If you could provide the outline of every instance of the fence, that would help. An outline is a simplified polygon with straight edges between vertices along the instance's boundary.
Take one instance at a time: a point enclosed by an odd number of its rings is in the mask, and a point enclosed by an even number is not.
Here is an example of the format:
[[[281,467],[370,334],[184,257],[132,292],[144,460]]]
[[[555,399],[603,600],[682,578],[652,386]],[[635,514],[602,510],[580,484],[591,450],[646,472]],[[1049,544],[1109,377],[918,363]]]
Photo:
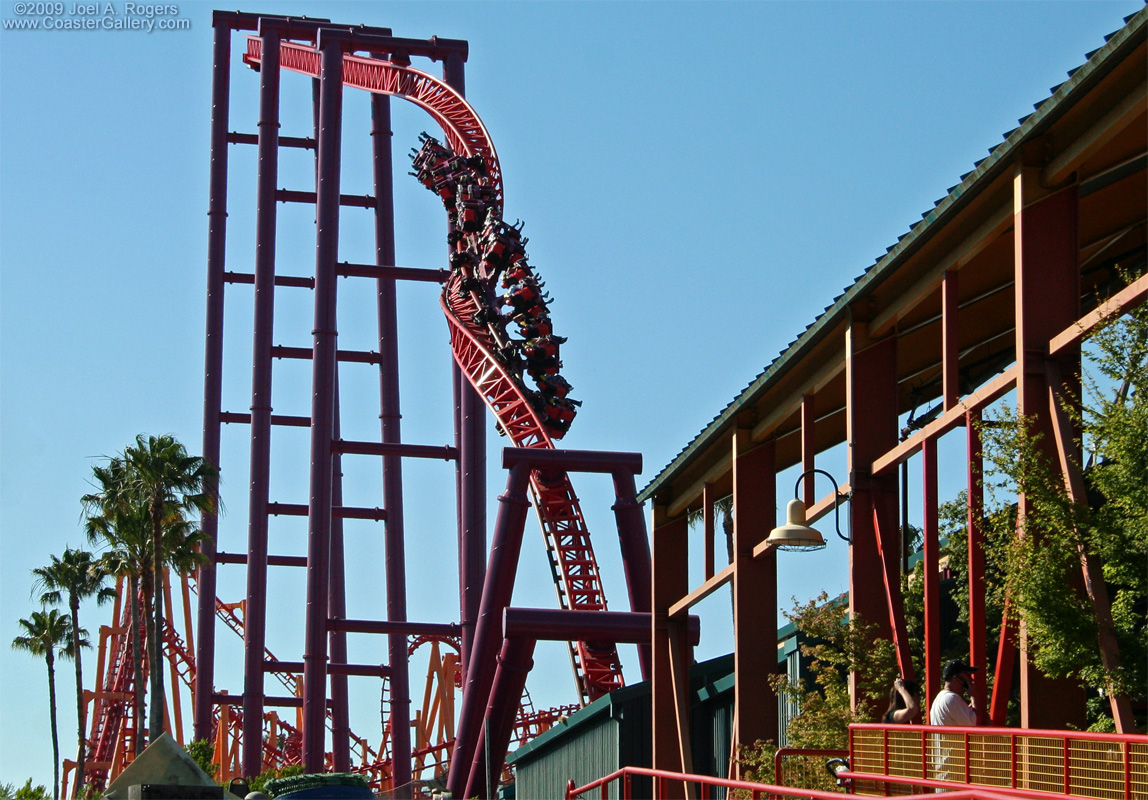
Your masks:
[[[569,781],[565,800],[579,800],[584,794],[588,800],[596,789],[599,798],[607,798],[611,782],[620,781],[622,790],[620,797],[624,800],[636,800],[632,788],[632,777],[640,775],[653,778],[654,798],[686,797],[709,800],[715,787],[737,790],[754,800],[770,800],[784,798],[804,798],[808,800],[841,800],[841,794],[810,789],[778,786],[634,767],[626,767],[579,788]],[[1013,790],[1005,793],[978,787],[964,787],[944,795],[946,800],[1042,800],[1047,796],[1038,793]],[[930,791],[924,794],[908,795],[914,800],[935,800],[936,794]]]
[[[971,786],[1107,800],[1126,800],[1148,797],[1148,736],[1061,731],[972,727],[968,728],[903,725],[856,724],[850,726],[850,770],[841,775],[852,779],[854,793],[884,796],[916,787],[945,788]]]
[[[838,791],[835,780],[825,768],[826,760],[833,758],[847,758],[849,754],[847,750],[780,748],[774,756],[774,780],[777,785],[789,787],[815,789],[826,791]]]

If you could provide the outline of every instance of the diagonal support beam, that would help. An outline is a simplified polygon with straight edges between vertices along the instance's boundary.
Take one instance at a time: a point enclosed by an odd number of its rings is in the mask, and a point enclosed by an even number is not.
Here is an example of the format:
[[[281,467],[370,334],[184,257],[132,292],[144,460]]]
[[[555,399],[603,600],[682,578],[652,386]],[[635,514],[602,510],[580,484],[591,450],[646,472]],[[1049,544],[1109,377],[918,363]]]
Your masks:
[[[887,605],[888,616],[899,669],[904,679],[911,680],[915,675],[909,647],[907,629],[905,624],[899,576],[899,549],[896,538],[897,534],[892,527],[887,528],[881,521],[885,516],[885,500],[880,492],[872,495],[873,523],[878,553],[883,566],[881,572]]]
[[[1115,673],[1121,669],[1122,661],[1111,614],[1111,607],[1100,559],[1089,553],[1078,536],[1077,548],[1085,587],[1098,628],[1098,642],[1102,665],[1107,673]],[[1088,505],[1087,493],[1081,468],[1071,452],[1076,435],[1056,389],[1062,384],[1059,364],[1051,359],[1047,364],[1049,391],[1049,404],[1052,427],[1060,467],[1069,501],[1077,505]],[[1118,733],[1133,733],[1136,729],[1129,697],[1113,691],[1110,684],[1107,693],[1116,727]]]
[[[499,507],[476,624],[470,664],[464,686],[459,721],[450,763],[448,787],[455,796],[465,797],[471,764],[480,738],[483,717],[497,665],[496,659],[501,639],[502,612],[510,604],[526,518],[530,507],[526,492],[531,470],[524,462],[510,468],[505,492],[499,498]]]

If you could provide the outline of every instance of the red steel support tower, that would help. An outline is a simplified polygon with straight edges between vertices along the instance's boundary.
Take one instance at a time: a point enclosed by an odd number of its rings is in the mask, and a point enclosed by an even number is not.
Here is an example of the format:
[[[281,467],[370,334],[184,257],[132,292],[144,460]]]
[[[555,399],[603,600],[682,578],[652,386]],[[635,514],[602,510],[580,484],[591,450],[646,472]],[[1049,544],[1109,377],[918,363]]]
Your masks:
[[[607,611],[596,560],[567,471],[611,471],[618,500],[615,510],[633,611],[649,610],[649,551],[633,477],[642,461],[632,454],[552,454],[553,436],[519,378],[502,364],[459,283],[466,277],[461,270],[396,268],[389,95],[410,100],[428,112],[442,128],[452,151],[484,163],[483,180],[501,213],[502,187],[497,155],[481,123],[463,98],[466,41],[398,39],[386,28],[336,26],[325,20],[216,11],[211,140],[204,456],[220,467],[222,424],[248,425],[250,478],[246,553],[224,552],[215,515],[203,519],[210,562],[198,571],[198,634],[194,696],[196,738],[211,738],[218,704],[241,703],[243,774],[254,775],[264,771],[264,711],[270,707],[301,708],[302,734],[286,748],[311,772],[351,770],[347,676],[369,675],[388,679],[388,754],[380,753],[398,797],[411,789],[411,762],[408,636],[459,636],[464,688],[460,746],[469,767],[475,741],[475,718],[491,701],[508,720],[513,684],[498,683],[496,700],[489,697],[497,654],[497,621],[508,602],[515,564],[501,564],[494,586],[487,585],[485,424],[487,407],[512,444],[533,456],[517,469],[522,489],[529,488],[541,522],[562,608],[576,613]],[[407,611],[402,471],[404,457],[455,461],[459,559],[460,624],[411,622]],[[400,279],[444,284],[441,306],[451,330],[454,439],[451,445],[406,444],[401,439],[395,285]],[[384,521],[386,620],[346,619],[343,519]],[[245,564],[243,695],[215,692],[216,568],[221,564]],[[254,285],[250,411],[223,410],[223,289],[233,283]],[[258,155],[253,271],[249,273],[226,269],[228,147],[255,144]],[[268,565],[306,567],[306,604],[302,661],[276,661],[267,648]],[[374,196],[345,196],[340,186],[344,86],[371,91],[371,150]],[[347,441],[341,435],[339,373],[341,363],[367,364],[379,370],[379,441]],[[315,205],[315,265],[313,276],[282,275],[276,264],[276,216],[279,201]],[[373,280],[377,311],[377,353],[338,349],[338,277]],[[309,429],[308,502],[276,502],[271,498],[272,432],[279,426]],[[249,31],[243,61],[260,72],[258,134],[229,133],[231,36]],[[615,646],[597,639],[570,643],[582,700],[592,700],[623,683]],[[272,359],[305,359],[311,362],[310,414],[306,417],[274,413]],[[280,134],[280,72],[290,70],[312,78],[314,133],[309,138]],[[310,289],[314,302],[310,349],[275,343],[275,292]],[[350,454],[382,458],[382,509],[346,506],[343,502],[341,457]],[[351,264],[339,259],[340,212],[345,205],[374,212],[375,264]],[[280,187],[279,149],[307,149],[315,154],[315,191]],[[269,531],[272,516],[307,517],[307,556],[272,553]],[[347,663],[347,633],[387,634],[387,662],[384,666]],[[415,57],[443,62],[442,80],[410,67]],[[275,672],[290,691],[280,698],[266,694],[265,674]],[[577,639],[582,628],[571,626],[566,638]],[[644,647],[640,656],[644,673],[649,659]],[[468,777],[460,763],[454,781]],[[486,596],[506,598],[491,606]],[[475,631],[485,629],[480,649]]]

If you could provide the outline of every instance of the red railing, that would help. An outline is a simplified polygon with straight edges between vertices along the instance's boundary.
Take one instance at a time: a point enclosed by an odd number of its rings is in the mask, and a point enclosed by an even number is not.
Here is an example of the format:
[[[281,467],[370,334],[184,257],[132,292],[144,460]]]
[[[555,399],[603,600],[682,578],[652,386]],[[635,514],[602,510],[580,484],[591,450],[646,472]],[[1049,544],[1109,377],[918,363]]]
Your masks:
[[[632,778],[638,776],[650,777],[653,781],[653,798],[666,798],[674,795],[709,800],[717,787],[748,793],[752,800],[793,797],[814,800],[841,800],[840,793],[780,786],[635,767],[626,767],[581,787],[576,787],[573,780],[568,781],[565,800],[575,800],[597,789],[598,796],[604,800],[609,797],[610,784],[619,780],[621,789],[620,800],[633,800]],[[1048,796],[1039,793],[1014,790],[1003,792],[976,787],[965,787],[945,794],[946,800],[1016,800],[1020,798],[1039,800]],[[907,796],[921,800],[935,800],[937,794],[930,792]]]
[[[891,784],[901,787],[925,787],[946,789],[971,785],[1012,792],[1021,790],[1040,797],[1060,796],[1122,800],[1148,796],[1148,736],[1064,731],[976,727],[944,727],[907,725],[854,724],[850,726],[850,771],[839,773],[839,777],[852,779],[854,793],[887,796]]]
[[[777,785],[811,786],[812,781],[816,779],[820,783],[833,780],[825,769],[825,761],[831,758],[846,759],[849,755],[848,750],[828,749],[813,749],[781,748],[774,754],[774,779]],[[787,779],[787,772],[791,777],[795,772],[799,777]],[[809,775],[812,770],[816,775]]]

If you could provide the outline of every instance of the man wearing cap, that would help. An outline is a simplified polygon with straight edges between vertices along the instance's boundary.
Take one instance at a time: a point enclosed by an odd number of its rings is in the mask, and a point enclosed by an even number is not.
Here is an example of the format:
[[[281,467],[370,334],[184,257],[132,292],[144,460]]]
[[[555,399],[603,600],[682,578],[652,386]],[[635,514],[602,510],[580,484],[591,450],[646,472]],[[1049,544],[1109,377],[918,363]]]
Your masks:
[[[970,691],[973,674],[978,670],[958,658],[945,663],[942,675],[944,686],[931,705],[929,719],[931,726],[976,726],[976,711],[961,695]]]
[[[972,676],[977,669],[956,658],[946,663],[941,674],[944,684],[942,691],[936,696],[930,708],[929,721],[931,726],[957,726],[970,727],[976,725],[976,710],[962,698],[962,694],[970,691]],[[939,734],[932,735],[933,745],[934,779],[944,781],[961,781],[964,771],[963,757],[958,734]]]

